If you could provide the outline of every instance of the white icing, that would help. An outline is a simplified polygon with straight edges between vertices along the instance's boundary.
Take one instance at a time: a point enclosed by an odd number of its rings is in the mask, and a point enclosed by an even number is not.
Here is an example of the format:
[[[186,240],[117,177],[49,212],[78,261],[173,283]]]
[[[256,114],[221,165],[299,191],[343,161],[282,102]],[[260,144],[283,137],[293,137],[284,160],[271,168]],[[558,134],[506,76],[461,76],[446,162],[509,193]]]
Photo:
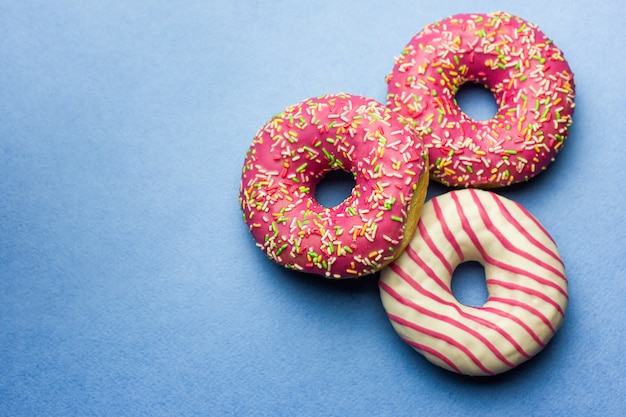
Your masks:
[[[401,338],[432,362],[448,370],[469,375],[489,375],[501,373],[523,362],[539,352],[552,337],[561,324],[567,303],[567,283],[562,262],[555,243],[535,218],[517,203],[487,191],[468,189],[453,191],[434,198],[425,205],[416,232],[407,249],[399,258],[381,272],[380,288],[382,301],[393,326]],[[484,266],[489,298],[482,307],[473,307],[459,304],[450,288],[453,270],[464,261],[478,261]],[[449,236],[458,244],[459,254]],[[449,231],[447,238],[444,232],[446,225]]]

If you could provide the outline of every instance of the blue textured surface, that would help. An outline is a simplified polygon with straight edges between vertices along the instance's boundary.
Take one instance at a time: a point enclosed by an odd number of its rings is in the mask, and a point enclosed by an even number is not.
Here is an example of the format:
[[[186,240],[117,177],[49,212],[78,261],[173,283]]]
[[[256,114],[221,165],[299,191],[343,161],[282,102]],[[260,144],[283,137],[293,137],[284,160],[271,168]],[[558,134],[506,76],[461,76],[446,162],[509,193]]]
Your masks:
[[[322,1],[318,2],[112,1],[24,1],[0,2],[0,416],[243,415],[614,416],[625,415],[625,224],[624,169],[624,39],[626,32],[620,2],[533,1],[429,2]],[[460,12],[485,12],[503,9],[538,24],[566,54],[577,81],[577,108],[570,137],[555,163],[534,181],[498,191],[522,204],[542,222],[557,242],[567,268],[571,299],[563,327],[543,352],[515,370],[490,379],[461,377],[437,368],[400,341],[387,320],[378,295],[376,276],[356,281],[335,282],[291,272],[272,264],[254,244],[242,220],[237,200],[241,163],[255,133],[274,113],[305,98],[343,91],[385,101],[384,77],[409,38],[426,24]],[[481,300],[480,278],[457,284],[460,299]],[[468,95],[468,105],[489,105],[484,97]],[[447,191],[442,186],[431,185],[429,197]]]

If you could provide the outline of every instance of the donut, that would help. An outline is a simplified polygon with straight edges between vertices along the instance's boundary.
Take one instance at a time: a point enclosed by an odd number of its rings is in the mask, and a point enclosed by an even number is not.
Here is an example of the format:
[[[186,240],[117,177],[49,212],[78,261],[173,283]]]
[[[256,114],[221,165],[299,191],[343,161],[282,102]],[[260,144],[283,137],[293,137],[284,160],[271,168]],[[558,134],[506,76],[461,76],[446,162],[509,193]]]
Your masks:
[[[382,302],[392,325],[403,340],[433,363],[456,373],[475,376],[495,375],[513,368],[537,354],[551,339],[562,323],[568,301],[567,284],[563,263],[553,239],[537,220],[520,205],[489,191],[470,188],[452,191],[429,200],[424,206],[415,235],[403,254],[381,272],[379,285]],[[478,261],[484,268],[489,297],[483,306],[475,307],[460,304],[451,292],[451,280],[456,267],[466,261]]]
[[[486,14],[459,14],[429,25],[411,39],[395,62],[393,69],[386,79],[388,84],[387,106],[411,121],[418,134],[422,136],[429,155],[429,171],[431,178],[447,186],[458,188],[468,187],[495,188],[529,180],[546,169],[562,147],[570,129],[574,107],[575,88],[573,74],[560,49],[534,25],[516,16],[501,12]],[[474,120],[462,112],[455,99],[455,94],[463,84],[468,82],[482,84],[493,93],[498,109],[494,117],[485,121]]]
[[[416,139],[407,122],[378,102],[365,97],[346,94],[336,94],[308,99],[289,107],[274,117],[258,131],[244,161],[239,198],[245,221],[258,246],[274,261],[287,268],[332,278],[355,278],[378,271],[398,256],[413,235],[425,197],[428,180],[426,156],[421,140]],[[350,195],[336,207],[323,207],[315,198],[314,192],[317,184],[329,171],[340,169],[352,173],[355,179],[355,185]]]

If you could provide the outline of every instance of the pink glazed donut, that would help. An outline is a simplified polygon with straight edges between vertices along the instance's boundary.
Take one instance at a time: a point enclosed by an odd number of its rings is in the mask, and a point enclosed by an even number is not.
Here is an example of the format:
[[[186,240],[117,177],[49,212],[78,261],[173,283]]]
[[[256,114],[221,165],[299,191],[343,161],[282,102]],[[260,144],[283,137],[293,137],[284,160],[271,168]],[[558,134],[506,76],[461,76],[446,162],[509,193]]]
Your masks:
[[[405,121],[378,102],[365,97],[338,94],[308,99],[273,117],[256,135],[244,161],[239,199],[245,220],[258,246],[274,261],[288,268],[331,278],[354,278],[378,271],[398,256],[412,237],[425,199],[428,176],[426,172],[426,157],[421,140],[417,140]],[[315,187],[328,171],[340,169],[353,173],[356,184],[350,196],[337,206],[328,208],[320,205],[314,197]]]
[[[545,347],[562,323],[568,300],[567,282],[564,266],[554,241],[537,220],[520,205],[489,191],[470,189],[452,191],[434,198],[425,204],[414,236],[403,254],[381,272],[380,287],[382,303],[393,326],[403,340],[433,363],[454,372],[469,375],[492,375],[504,372],[529,359]],[[483,264],[489,296],[485,304],[479,308],[458,303],[451,290],[452,277],[456,266],[467,261],[476,261]]]
[[[521,18],[501,12],[486,14],[459,14],[427,26],[410,41],[396,61],[391,74],[387,77],[388,87],[387,106],[412,121],[417,131],[422,137],[429,154],[431,178],[449,186],[490,188],[505,186],[530,179],[546,168],[563,145],[572,122],[575,95],[573,74],[560,49],[535,26]],[[494,94],[498,107],[496,115],[488,121],[473,120],[461,111],[455,100],[455,94],[466,81],[482,84]]]

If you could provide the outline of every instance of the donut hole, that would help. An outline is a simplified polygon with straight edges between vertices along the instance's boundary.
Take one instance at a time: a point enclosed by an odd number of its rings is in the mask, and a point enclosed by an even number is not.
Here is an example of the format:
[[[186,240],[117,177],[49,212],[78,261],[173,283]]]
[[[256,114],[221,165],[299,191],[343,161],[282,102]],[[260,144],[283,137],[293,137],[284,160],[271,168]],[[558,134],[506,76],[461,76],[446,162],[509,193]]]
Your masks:
[[[453,274],[451,284],[451,291],[455,298],[462,304],[473,307],[481,307],[486,303],[489,295],[487,288],[484,267],[478,262],[468,261],[458,265]]]
[[[319,181],[315,188],[315,198],[320,205],[327,208],[331,208],[339,205],[347,198],[351,195],[356,183],[354,175],[350,172],[339,169],[327,172]]]
[[[494,95],[487,87],[482,84],[471,82],[466,82],[460,86],[459,90],[455,93],[455,99],[457,104],[463,113],[474,120],[485,121],[494,118],[498,110],[498,106]]]

